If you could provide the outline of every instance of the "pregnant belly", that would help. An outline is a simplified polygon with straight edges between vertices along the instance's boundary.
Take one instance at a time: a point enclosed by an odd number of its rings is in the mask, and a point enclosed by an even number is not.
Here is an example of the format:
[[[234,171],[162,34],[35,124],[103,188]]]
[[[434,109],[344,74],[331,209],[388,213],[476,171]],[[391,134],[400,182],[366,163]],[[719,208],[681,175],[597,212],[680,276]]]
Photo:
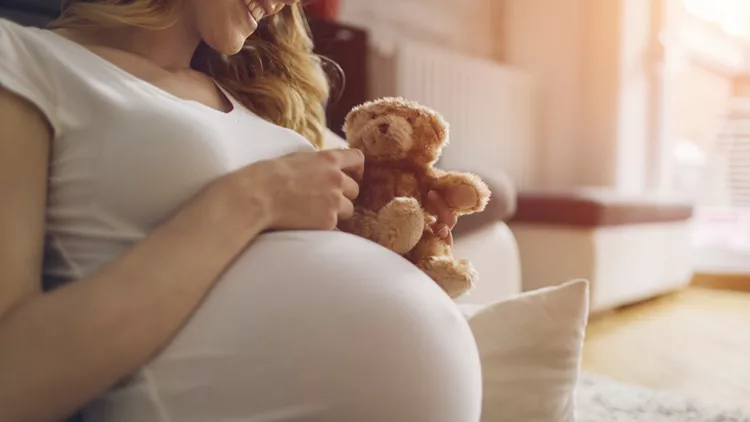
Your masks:
[[[343,232],[294,231],[270,233],[260,236],[232,265],[224,274],[201,307],[173,343],[171,349],[200,347],[218,341],[224,347],[245,347],[274,335],[281,327],[265,325],[263,321],[273,320],[295,329],[327,335],[333,329],[318,317],[326,309],[335,307],[341,319],[368,312],[368,308],[383,309],[406,304],[393,300],[394,296],[412,297],[419,301],[434,301],[441,306],[453,307],[452,303],[432,280],[402,257],[367,240]],[[249,324],[256,339],[237,333],[238,327]],[[398,314],[400,309],[390,309]]]
[[[389,400],[399,413],[414,407],[423,410],[435,407],[419,403],[427,397],[456,397],[456,385],[465,385],[467,395],[477,395],[480,387],[478,356],[468,325],[450,300],[435,283],[405,259],[369,241],[340,232],[281,232],[263,235],[236,260],[176,338],[118,396],[115,390],[105,402],[112,407],[98,414],[120,415],[103,421],[126,420],[152,421],[144,414],[158,409],[178,421],[295,420],[338,420],[334,413],[360,416],[350,420],[366,421],[363,415],[372,413],[373,401]],[[442,404],[434,409],[449,415],[461,410],[441,409]],[[397,420],[394,415],[379,414],[378,420]],[[476,406],[476,398],[472,396],[466,401],[469,407]],[[148,394],[132,394],[135,388]],[[283,415],[265,419],[259,415]],[[417,417],[410,420],[440,420]]]

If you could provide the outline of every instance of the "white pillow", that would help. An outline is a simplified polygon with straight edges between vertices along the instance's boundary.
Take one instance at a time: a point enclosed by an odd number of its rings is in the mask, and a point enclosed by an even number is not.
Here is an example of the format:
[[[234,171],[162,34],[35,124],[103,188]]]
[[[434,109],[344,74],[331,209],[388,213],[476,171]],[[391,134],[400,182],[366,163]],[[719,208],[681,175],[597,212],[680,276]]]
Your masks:
[[[462,307],[462,311],[468,318],[478,345],[481,358],[484,389],[482,422],[575,422],[574,393],[580,368],[580,360],[588,314],[588,281],[578,280],[522,294],[513,298],[487,306],[481,309]]]

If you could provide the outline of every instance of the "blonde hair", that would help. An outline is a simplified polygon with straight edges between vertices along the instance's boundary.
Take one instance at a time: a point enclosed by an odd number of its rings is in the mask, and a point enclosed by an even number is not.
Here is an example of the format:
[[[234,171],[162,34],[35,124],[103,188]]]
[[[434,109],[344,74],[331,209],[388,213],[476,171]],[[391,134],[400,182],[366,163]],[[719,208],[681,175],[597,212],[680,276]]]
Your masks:
[[[266,18],[237,55],[225,56],[202,43],[193,57],[191,66],[213,78],[251,111],[276,124],[298,132],[318,148],[322,147],[325,127],[325,103],[329,94],[329,86],[320,57],[313,53],[313,45],[308,26],[300,5],[286,7],[277,14]],[[153,29],[164,29],[175,23],[182,0],[63,0],[62,15],[50,25],[55,28],[71,28],[95,25],[107,27],[131,25]]]

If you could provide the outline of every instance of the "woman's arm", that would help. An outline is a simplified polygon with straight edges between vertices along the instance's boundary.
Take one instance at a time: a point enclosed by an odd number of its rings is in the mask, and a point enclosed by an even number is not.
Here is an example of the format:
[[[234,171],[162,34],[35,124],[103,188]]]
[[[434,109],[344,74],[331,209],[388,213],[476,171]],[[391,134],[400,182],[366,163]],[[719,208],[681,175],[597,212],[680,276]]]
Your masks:
[[[40,286],[48,155],[51,133],[46,121],[32,105],[0,88],[0,204],[0,339],[0,421],[46,421],[65,417],[120,379],[138,368],[163,347],[193,312],[212,285],[237,255],[264,229],[293,227],[322,229],[335,227],[337,218],[346,217],[351,213],[349,198],[356,196],[356,184],[341,169],[361,169],[361,155],[338,152],[297,156],[259,164],[228,176],[208,188],[171,219],[121,257],[88,277],[69,283],[49,293],[42,293]],[[274,195],[248,194],[265,185],[281,188]]]
[[[219,202],[208,193],[118,260],[97,273],[46,294],[40,291],[40,275],[46,189],[46,173],[50,133],[45,122],[33,107],[8,93],[0,91],[0,127],[4,127],[0,147],[0,246],[0,334],[0,421],[44,421],[67,414],[143,363],[162,346],[194,309],[216,278],[244,246],[265,227],[260,210],[246,210],[246,218],[237,218],[229,204]]]

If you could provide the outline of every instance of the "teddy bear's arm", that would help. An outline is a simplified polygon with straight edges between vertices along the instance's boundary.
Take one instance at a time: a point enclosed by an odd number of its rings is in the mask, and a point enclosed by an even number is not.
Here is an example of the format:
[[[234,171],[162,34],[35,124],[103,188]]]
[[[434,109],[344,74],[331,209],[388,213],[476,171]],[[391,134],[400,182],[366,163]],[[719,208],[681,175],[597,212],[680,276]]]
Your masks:
[[[431,188],[441,193],[454,213],[461,215],[483,211],[488,203],[491,194],[487,185],[477,176],[471,173],[449,172],[434,170],[431,175],[430,180]]]

